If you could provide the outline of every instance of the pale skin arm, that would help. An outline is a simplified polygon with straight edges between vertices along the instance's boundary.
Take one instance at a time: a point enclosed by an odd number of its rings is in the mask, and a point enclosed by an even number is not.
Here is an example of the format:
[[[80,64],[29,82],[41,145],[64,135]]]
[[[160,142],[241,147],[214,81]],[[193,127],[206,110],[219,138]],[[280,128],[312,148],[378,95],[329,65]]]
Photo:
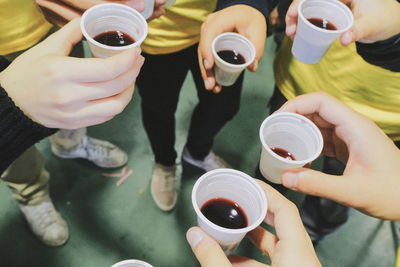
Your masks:
[[[400,4],[395,0],[340,0],[352,8],[351,9],[355,19],[353,27],[348,31],[341,35],[340,40],[343,45],[348,45],[354,42],[371,43],[378,41],[385,40],[399,33],[400,33]],[[293,39],[297,28],[298,5],[302,0],[294,0],[288,10],[286,17],[286,34]]]
[[[300,96],[287,102],[278,112],[282,111],[299,113],[312,119],[321,130],[324,138],[324,147],[323,154],[337,158],[347,164],[343,176],[333,176],[309,169],[291,170],[286,171],[282,176],[283,186],[312,195],[328,198],[345,205],[353,207],[366,214],[384,219],[395,220],[400,220],[400,211],[396,203],[400,203],[400,151],[378,126],[368,119],[354,111],[328,94],[321,92]]]
[[[254,44],[256,51],[256,58],[253,64],[248,67],[249,70],[254,72],[257,70],[259,61],[263,55],[264,47],[266,36],[266,22],[263,14],[254,8],[246,5],[233,5],[209,15],[201,28],[201,35],[198,50],[198,58],[202,76],[206,89],[218,94],[221,90],[221,86],[215,83],[215,77],[213,72],[214,60],[211,50],[211,44],[214,38],[220,34],[226,32],[236,32],[245,36]]]
[[[302,224],[297,207],[269,185],[259,181],[264,190],[268,200],[268,212],[264,222],[274,227],[276,232],[276,236],[260,226],[248,234],[247,236],[258,249],[265,255],[271,259],[272,266],[283,267],[290,267],[294,266],[303,267],[317,267],[321,266],[317,257],[310,239]],[[259,262],[253,259],[235,255],[227,258],[216,241],[209,236],[198,227],[192,227],[187,233],[187,239],[195,255],[202,267],[212,267],[216,266],[223,267],[229,267],[233,266],[240,267],[244,267],[271,266]]]
[[[19,108],[29,117],[36,122],[50,128],[74,129],[102,123],[122,112],[133,96],[135,80],[145,59],[140,54],[140,49],[134,48],[112,57],[106,59],[92,58],[85,59],[68,57],[71,48],[83,38],[80,30],[79,19],[72,21],[61,29],[36,46],[30,49],[15,59],[11,65],[0,73],[0,83]]]

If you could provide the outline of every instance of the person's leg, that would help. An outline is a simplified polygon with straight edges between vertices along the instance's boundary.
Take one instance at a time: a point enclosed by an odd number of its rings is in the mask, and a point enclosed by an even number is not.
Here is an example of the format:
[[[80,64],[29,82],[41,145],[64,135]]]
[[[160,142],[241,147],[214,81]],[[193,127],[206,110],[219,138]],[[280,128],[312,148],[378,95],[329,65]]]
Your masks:
[[[349,208],[331,200],[323,198],[307,195],[305,198],[300,210],[300,214],[306,229],[315,245],[327,235],[335,231],[346,222],[348,218]],[[325,173],[335,175],[342,175],[345,168],[344,164],[335,158],[324,156],[323,172]]]
[[[206,90],[204,86],[204,82],[201,76],[197,55],[197,46],[193,46],[190,55],[191,70],[196,86],[199,102],[195,108],[192,116],[185,151],[183,157],[184,160],[207,171],[217,168],[226,167],[230,166],[211,151],[214,139],[217,134],[227,122],[231,120],[237,113],[239,109],[244,73],[241,74],[236,82],[231,86],[227,87],[223,87],[220,93],[216,94],[211,91]]]
[[[177,187],[180,173],[177,169],[176,160],[177,154],[174,147],[175,143],[175,113],[179,97],[179,92],[188,72],[188,67],[186,61],[187,53],[187,49],[175,53],[163,55],[154,55],[144,54],[145,62],[137,79],[137,83],[142,102],[142,118],[144,127],[149,139],[150,143],[155,159],[155,163],[153,167],[151,181],[151,194],[154,201],[159,208],[164,211],[169,211],[175,206],[178,194]]]
[[[31,147],[12,163],[9,167],[1,176],[1,178],[11,190],[13,196],[19,203],[20,208],[34,234],[44,243],[51,246],[59,246],[65,243],[69,237],[68,227],[66,223],[55,209],[50,199],[48,191],[49,184],[49,174],[44,168],[44,162],[39,151],[35,147]]]

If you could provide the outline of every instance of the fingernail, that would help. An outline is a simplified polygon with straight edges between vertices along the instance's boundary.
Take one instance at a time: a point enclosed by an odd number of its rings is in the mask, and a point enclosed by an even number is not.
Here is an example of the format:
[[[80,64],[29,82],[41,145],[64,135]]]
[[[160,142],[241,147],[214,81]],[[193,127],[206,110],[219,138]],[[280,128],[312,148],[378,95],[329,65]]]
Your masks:
[[[254,71],[257,71],[258,67],[258,63],[259,65],[258,60],[255,60],[254,65]]]
[[[136,55],[140,55],[142,51],[140,48],[137,48],[136,51]]]
[[[207,69],[211,68],[210,67],[210,65],[207,59],[204,59],[203,62],[204,67]]]
[[[299,177],[299,173],[287,172],[282,175],[282,179],[284,183],[284,185],[288,187],[293,188],[297,187],[298,177]]]
[[[352,42],[352,38],[351,33],[345,33],[342,39],[343,43],[346,45],[350,44]]]
[[[195,229],[190,229],[187,233],[186,237],[188,242],[192,248],[195,248],[200,241],[204,238],[204,234],[198,229],[194,228]]]
[[[209,89],[210,85],[210,83],[208,79],[206,80],[204,80],[204,84],[206,89]]]

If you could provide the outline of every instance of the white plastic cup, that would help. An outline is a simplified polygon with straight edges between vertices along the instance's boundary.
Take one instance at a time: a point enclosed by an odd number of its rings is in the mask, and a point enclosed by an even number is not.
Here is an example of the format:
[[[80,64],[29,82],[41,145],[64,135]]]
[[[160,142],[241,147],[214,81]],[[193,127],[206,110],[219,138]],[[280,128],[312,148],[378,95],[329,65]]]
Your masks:
[[[259,167],[262,175],[268,180],[274,183],[281,184],[281,175],[286,169],[300,168],[316,159],[321,154],[323,147],[323,140],[322,135],[318,127],[309,119],[299,114],[287,112],[283,112],[273,114],[266,118],[261,125],[259,133],[262,146],[262,150],[261,154]],[[294,156],[295,160],[287,159],[280,156],[273,152],[271,148],[280,148],[289,152]]]
[[[118,262],[112,265],[111,267],[154,267],[148,263],[144,262],[145,261],[135,260],[123,260],[125,261]]]
[[[154,10],[155,0],[144,0],[145,4],[145,8],[141,13],[144,18],[147,19],[152,15]]]
[[[110,3],[100,4],[87,9],[82,16],[81,23],[81,30],[84,36],[87,40],[93,56],[101,58],[112,56],[133,47],[139,47],[146,37],[148,30],[147,22],[139,12],[128,6],[120,4]],[[129,45],[116,47],[117,46],[108,46],[93,40],[97,35],[109,31],[121,31],[128,34],[135,39],[134,43]]]
[[[303,0],[298,6],[298,13],[297,28],[292,49],[293,56],[304,63],[309,64],[314,64],[320,61],[330,46],[341,34],[347,31],[352,27],[354,19],[351,10],[344,4],[338,0]],[[325,19],[334,24],[337,30],[329,30],[317,27],[308,21],[311,18],[316,18]]]
[[[165,4],[164,3],[163,7],[168,7],[174,4],[175,2],[175,0],[167,0]]]
[[[263,190],[259,184],[255,180],[255,179],[244,173],[233,169],[217,169],[203,174],[197,181],[194,186],[192,192],[192,203],[197,216],[197,221],[199,226],[210,235],[217,240],[227,255],[233,252],[247,233],[255,228],[263,222],[267,212],[267,199]],[[216,198],[224,198],[236,202],[242,208],[246,215],[248,220],[248,226],[240,229],[230,229],[219,226],[213,223],[205,217],[201,211],[202,206],[209,200]]]
[[[254,61],[255,57],[255,50],[254,46],[251,41],[242,35],[235,33],[230,32],[218,35],[212,42],[212,51],[214,58],[215,62],[214,71],[217,83],[223,86],[229,86],[233,85],[243,70],[249,66]],[[245,60],[245,64],[232,64],[225,61],[219,57],[217,53],[224,50],[231,50],[236,52],[242,55]]]

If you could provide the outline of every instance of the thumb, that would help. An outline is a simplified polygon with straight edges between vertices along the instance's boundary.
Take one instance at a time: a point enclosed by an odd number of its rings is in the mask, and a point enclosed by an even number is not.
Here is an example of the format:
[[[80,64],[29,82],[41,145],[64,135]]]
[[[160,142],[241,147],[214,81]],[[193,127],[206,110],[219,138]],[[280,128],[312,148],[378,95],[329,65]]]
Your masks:
[[[186,235],[187,240],[189,243],[197,259],[202,267],[212,267],[216,266],[223,267],[233,267],[229,261],[222,250],[218,243],[198,227],[194,227],[189,229]]]
[[[346,46],[354,42],[359,41],[366,38],[370,35],[370,28],[369,28],[371,23],[366,18],[362,17],[358,18],[356,18],[353,25],[351,29],[343,34],[340,38],[342,45]]]
[[[352,186],[352,181],[349,177],[341,176],[329,175],[315,170],[307,169],[301,168],[303,169],[298,169],[285,171],[282,175],[282,182],[285,187],[308,194],[321,197],[327,198],[335,201],[341,203],[346,203],[349,197],[355,194],[354,189],[358,190]]]
[[[82,33],[80,27],[80,19],[74,19],[67,24],[59,30],[50,36],[44,43],[50,42],[50,45],[48,45],[48,52],[63,56],[68,55],[71,51],[74,45],[76,45],[82,38]]]

